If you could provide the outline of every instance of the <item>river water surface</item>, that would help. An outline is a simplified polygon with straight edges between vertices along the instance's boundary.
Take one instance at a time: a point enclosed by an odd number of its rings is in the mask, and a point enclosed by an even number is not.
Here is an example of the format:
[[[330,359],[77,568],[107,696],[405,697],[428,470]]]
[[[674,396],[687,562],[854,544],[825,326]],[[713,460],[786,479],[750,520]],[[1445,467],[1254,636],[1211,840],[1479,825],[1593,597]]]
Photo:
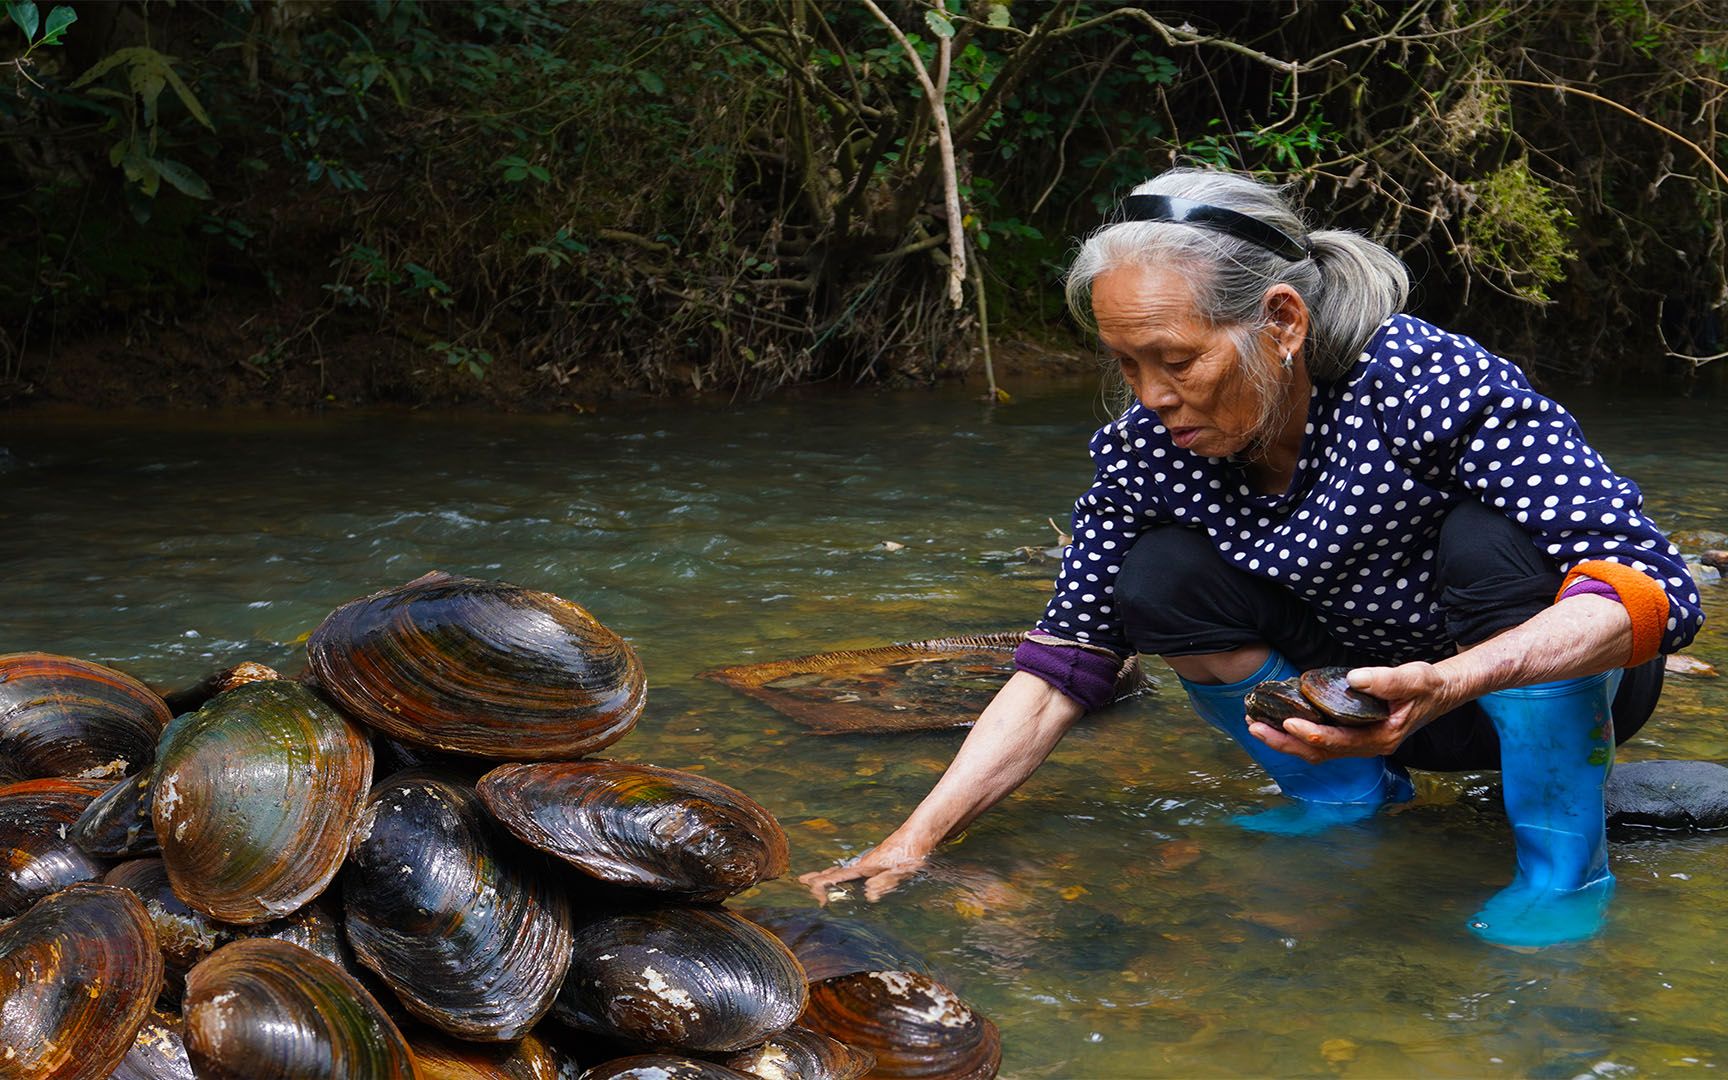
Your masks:
[[[716,666],[958,633],[1023,628],[1040,612],[1054,565],[1015,550],[1045,548],[1090,475],[1084,441],[1103,416],[1095,386],[1045,388],[993,409],[960,390],[559,417],[404,416],[0,417],[0,564],[5,570],[0,652],[42,649],[113,663],[155,684],[183,684],[243,658],[299,670],[305,635],[339,602],[435,569],[514,582],[573,598],[634,643],[650,675],[649,711],[613,756],[702,770],[755,796],[788,827],[796,874],[855,854],[894,826],[940,774],[962,733],[822,738],[697,673]],[[1606,931],[1588,944],[1522,954],[1481,944],[1463,928],[1476,905],[1511,878],[1512,849],[1491,776],[1420,776],[1416,802],[1315,839],[1248,834],[1228,819],[1278,802],[1240,754],[1191,715],[1166,668],[1160,689],[1084,721],[1026,786],[935,859],[931,871],[874,906],[852,897],[832,906],[904,940],[1001,1026],[1009,1077],[1671,1075],[1728,1064],[1728,836],[1617,844],[1619,890]],[[1668,529],[1728,528],[1728,447],[1721,401],[1569,399],[1611,464],[1642,483],[1653,516]],[[1620,757],[1728,758],[1728,680],[1674,679],[1653,721]],[[1704,586],[1711,622],[1690,652],[1728,671],[1728,583]],[[741,904],[809,905],[808,895],[790,879],[761,886]]]

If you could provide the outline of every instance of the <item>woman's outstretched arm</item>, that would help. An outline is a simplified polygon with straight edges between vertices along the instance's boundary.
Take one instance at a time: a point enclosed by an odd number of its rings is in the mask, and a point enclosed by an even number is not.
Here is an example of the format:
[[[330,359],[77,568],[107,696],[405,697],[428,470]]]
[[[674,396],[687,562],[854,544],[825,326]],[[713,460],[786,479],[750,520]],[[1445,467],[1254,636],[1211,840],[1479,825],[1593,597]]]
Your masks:
[[[863,879],[866,899],[876,900],[918,869],[932,850],[956,834],[1025,781],[1084,712],[1083,707],[1035,675],[1017,671],[987,706],[942,777],[904,823],[882,842],[849,864],[800,876],[819,901],[826,901],[828,887],[845,881]]]

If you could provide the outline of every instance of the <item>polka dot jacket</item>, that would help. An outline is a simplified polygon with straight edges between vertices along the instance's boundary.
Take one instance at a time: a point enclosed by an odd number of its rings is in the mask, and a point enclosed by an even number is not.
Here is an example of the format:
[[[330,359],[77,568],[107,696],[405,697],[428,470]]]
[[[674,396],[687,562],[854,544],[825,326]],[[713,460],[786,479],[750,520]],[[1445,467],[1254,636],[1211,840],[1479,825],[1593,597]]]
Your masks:
[[[1404,314],[1385,322],[1345,378],[1313,387],[1304,442],[1292,484],[1282,495],[1253,491],[1242,468],[1227,459],[1202,457],[1176,447],[1154,413],[1137,403],[1091,439],[1096,481],[1076,503],[1072,535],[1050,605],[1036,629],[1042,635],[1125,654],[1130,651],[1112,607],[1114,582],[1125,554],[1142,528],[1171,523],[1205,529],[1222,555],[1249,573],[1276,580],[1305,598],[1337,641],[1390,662],[1438,658],[1450,652],[1433,577],[1438,529],[1447,510],[1461,500],[1476,497],[1521,525],[1562,572],[1585,560],[1618,561],[1657,580],[1670,601],[1662,652],[1675,651],[1689,642],[1704,620],[1697,589],[1678,552],[1641,512],[1641,492],[1586,443],[1575,420],[1561,405],[1535,392],[1520,369],[1472,341]]]

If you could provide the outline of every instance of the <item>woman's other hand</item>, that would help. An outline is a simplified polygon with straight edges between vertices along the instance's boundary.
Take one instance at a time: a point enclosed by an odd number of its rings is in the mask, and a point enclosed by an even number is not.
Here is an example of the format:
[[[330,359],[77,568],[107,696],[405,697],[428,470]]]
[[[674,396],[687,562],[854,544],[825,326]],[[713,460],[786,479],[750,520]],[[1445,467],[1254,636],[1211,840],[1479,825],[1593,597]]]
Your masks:
[[[798,878],[810,891],[819,904],[824,905],[844,892],[837,887],[851,881],[862,881],[864,899],[873,903],[895,889],[924,865],[929,852],[890,836],[886,841],[856,858],[830,869],[803,874]]]
[[[1419,728],[1460,704],[1462,699],[1438,666],[1423,661],[1392,667],[1367,667],[1352,669],[1348,676],[1351,687],[1388,701],[1389,719],[1376,724],[1354,727],[1322,725],[1298,718],[1285,719],[1282,730],[1263,723],[1250,722],[1249,731],[1270,747],[1314,763],[1342,757],[1372,757],[1389,755]]]

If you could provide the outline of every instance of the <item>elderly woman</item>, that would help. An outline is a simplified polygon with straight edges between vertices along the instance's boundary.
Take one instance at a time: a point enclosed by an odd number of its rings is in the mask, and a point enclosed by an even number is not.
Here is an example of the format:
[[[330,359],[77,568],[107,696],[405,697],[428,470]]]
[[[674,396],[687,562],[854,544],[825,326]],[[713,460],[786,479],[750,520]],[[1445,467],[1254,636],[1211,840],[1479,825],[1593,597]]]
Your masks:
[[[1662,687],[1661,654],[1684,646],[1703,622],[1697,591],[1676,550],[1641,513],[1641,492],[1591,448],[1564,407],[1535,392],[1519,368],[1472,341],[1401,313],[1409,278],[1397,256],[1356,233],[1308,230],[1277,190],[1235,173],[1178,169],[1143,184],[1082,248],[1068,276],[1069,301],[1117,362],[1135,402],[1091,439],[1097,478],[1079,501],[1053,600],[1016,659],[1017,671],[984,711],[945,775],[898,830],[851,864],[804,877],[814,890],[861,878],[871,899],[893,887],[933,850],[1026,780],[1079,716],[1110,701],[1113,678],[1127,653],[1159,654],[1178,675],[1197,714],[1238,742],[1296,804],[1245,822],[1249,827],[1300,834],[1412,794],[1406,769],[1499,769],[1517,855],[1517,877],[1472,918],[1472,930],[1497,944],[1540,945],[1586,937],[1598,930],[1614,883],[1606,856],[1603,789],[1614,747],[1648,719]],[[1349,683],[1390,703],[1389,720],[1364,728],[1331,727],[1292,717],[1278,726],[1246,720],[1243,696],[1258,683],[1333,664],[1350,668]]]

